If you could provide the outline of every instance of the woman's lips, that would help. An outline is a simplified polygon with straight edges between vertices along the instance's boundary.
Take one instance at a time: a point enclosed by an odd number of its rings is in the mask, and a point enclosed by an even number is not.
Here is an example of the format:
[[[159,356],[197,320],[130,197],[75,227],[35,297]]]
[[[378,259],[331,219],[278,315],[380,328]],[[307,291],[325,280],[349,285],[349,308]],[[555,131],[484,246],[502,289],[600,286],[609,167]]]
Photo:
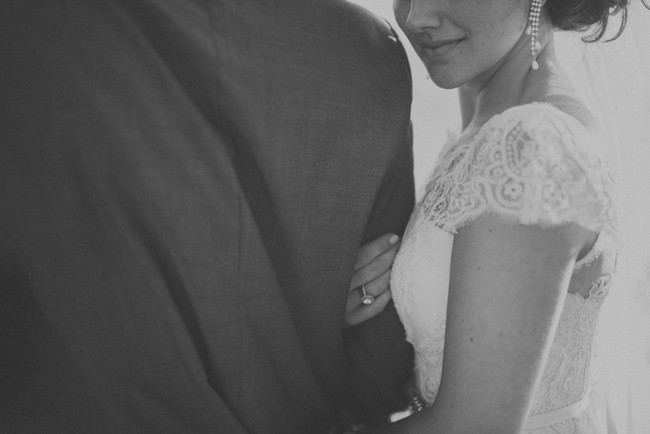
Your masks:
[[[457,39],[448,39],[433,41],[419,41],[418,44],[420,56],[426,61],[435,63],[444,60],[444,56],[456,47],[465,38],[461,38]]]

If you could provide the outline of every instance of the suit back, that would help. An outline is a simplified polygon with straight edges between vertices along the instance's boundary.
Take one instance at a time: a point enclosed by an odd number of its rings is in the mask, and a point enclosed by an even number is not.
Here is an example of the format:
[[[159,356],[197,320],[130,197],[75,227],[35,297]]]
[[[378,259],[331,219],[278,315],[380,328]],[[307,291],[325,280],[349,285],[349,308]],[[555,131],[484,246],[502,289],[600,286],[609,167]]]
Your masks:
[[[346,401],[364,401],[367,393],[390,396],[411,365],[393,310],[358,329],[342,332],[343,313],[356,252],[360,244],[388,231],[401,233],[413,206],[412,156],[409,138],[410,78],[404,53],[387,25],[345,1],[117,1],[90,2],[9,1],[0,6],[2,41],[7,66],[0,73],[4,145],[0,149],[0,269],[3,364],[0,374],[2,423],[10,432],[327,432],[347,404],[367,415],[389,410],[390,402],[378,410]],[[389,351],[381,352],[392,336],[396,341]],[[387,342],[372,337],[382,332]]]

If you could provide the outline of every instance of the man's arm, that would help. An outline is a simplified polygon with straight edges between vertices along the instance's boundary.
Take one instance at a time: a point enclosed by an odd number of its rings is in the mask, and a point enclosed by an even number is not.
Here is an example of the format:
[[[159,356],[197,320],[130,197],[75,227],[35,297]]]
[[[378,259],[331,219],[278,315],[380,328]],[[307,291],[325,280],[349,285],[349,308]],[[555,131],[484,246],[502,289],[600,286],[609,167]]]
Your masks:
[[[351,364],[349,374],[349,395],[351,409],[365,421],[375,423],[386,419],[390,413],[404,409],[407,404],[406,385],[411,376],[413,364],[413,348],[405,339],[405,333],[392,301],[382,313],[356,326],[345,330],[344,335]],[[414,202],[412,146],[412,135],[410,129],[403,148],[399,150],[395,161],[384,184],[380,190],[368,223],[364,239],[364,243],[375,238],[384,233],[392,232],[402,235],[411,213]]]

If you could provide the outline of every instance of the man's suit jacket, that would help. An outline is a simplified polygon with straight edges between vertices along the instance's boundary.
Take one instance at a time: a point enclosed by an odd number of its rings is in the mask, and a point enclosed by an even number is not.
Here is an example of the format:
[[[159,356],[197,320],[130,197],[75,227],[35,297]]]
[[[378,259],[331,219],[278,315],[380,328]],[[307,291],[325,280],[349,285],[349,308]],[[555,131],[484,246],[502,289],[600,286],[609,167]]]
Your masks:
[[[0,6],[1,88],[0,203],[0,432],[133,433],[311,433],[326,432],[347,407],[371,421],[400,405],[398,389],[411,367],[410,349],[392,308],[362,326],[343,331],[343,316],[355,255],[360,245],[388,231],[402,233],[413,205],[412,153],[408,136],[411,86],[407,61],[390,28],[367,12],[342,0],[167,0],[5,0]]]

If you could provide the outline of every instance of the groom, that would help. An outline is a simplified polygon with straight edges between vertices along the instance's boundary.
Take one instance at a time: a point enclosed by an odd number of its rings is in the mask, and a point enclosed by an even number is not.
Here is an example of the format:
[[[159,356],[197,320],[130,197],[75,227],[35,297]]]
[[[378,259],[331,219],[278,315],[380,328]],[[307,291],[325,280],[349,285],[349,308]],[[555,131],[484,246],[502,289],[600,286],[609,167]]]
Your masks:
[[[373,422],[401,406],[399,390],[411,367],[410,352],[392,307],[361,326],[343,330],[343,316],[355,255],[360,245],[386,232],[402,233],[413,204],[412,156],[409,139],[410,77],[404,53],[389,27],[361,9],[342,0],[178,0],[160,1],[138,0],[6,0],[0,6],[2,141],[0,160],[0,432],[107,433],[334,433],[344,412]]]

